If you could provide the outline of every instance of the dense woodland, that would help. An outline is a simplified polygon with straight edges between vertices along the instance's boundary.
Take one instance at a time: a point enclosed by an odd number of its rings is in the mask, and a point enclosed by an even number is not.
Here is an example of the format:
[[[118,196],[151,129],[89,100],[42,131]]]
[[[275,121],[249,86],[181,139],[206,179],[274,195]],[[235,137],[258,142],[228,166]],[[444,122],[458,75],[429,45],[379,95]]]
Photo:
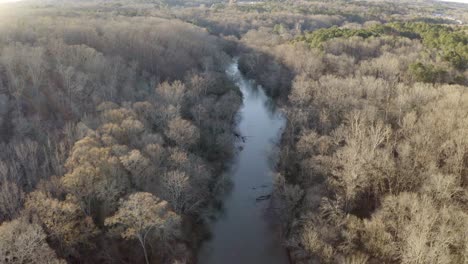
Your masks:
[[[226,6],[215,11],[186,10],[182,17],[193,23],[206,27],[214,34],[239,39],[243,50],[240,60],[241,71],[261,83],[270,95],[276,98],[287,116],[288,123],[282,139],[274,206],[283,226],[284,245],[288,248],[293,263],[464,263],[468,261],[468,216],[467,211],[468,185],[468,42],[467,27],[453,21],[454,17],[463,20],[467,13],[466,6],[451,7],[432,3],[348,2],[334,1],[328,2],[311,1],[290,3],[264,3],[253,5]],[[450,20],[433,15],[438,12],[450,14]]]
[[[0,249],[1,263],[46,263],[72,262],[117,263],[144,263],[145,254],[151,263],[187,262],[192,258],[189,248],[200,239],[193,235],[193,225],[199,221],[203,209],[210,207],[217,187],[216,177],[233,151],[233,131],[234,117],[241,102],[240,92],[225,77],[223,67],[229,60],[227,42],[209,35],[205,30],[171,18],[164,14],[139,17],[116,15],[111,12],[91,12],[95,7],[73,5],[69,7],[28,7],[2,19],[0,26],[0,127],[1,134],[0,191]]]
[[[218,205],[217,194],[224,184],[220,176],[236,150],[236,114],[242,102],[241,93],[223,71],[233,56],[238,56],[241,72],[261,84],[283,110],[288,122],[281,141],[273,209],[282,226],[284,243],[293,263],[467,263],[468,256],[468,28],[458,22],[468,23],[468,6],[461,4],[403,1],[274,1],[230,4],[220,1],[54,1],[50,0],[0,5],[0,195],[0,263],[193,263],[197,246],[205,235],[204,221]]]
[[[464,263],[468,261],[468,216],[467,212],[468,190],[468,38],[466,26],[445,22],[413,17],[411,11],[401,11],[400,17],[389,19],[384,11],[381,17],[370,17],[356,22],[342,15],[321,17],[307,16],[296,22],[278,24],[272,19],[242,35],[241,40],[248,48],[240,60],[243,71],[263,84],[269,93],[277,98],[288,118],[288,124],[282,140],[276,190],[278,214],[284,226],[285,245],[289,248],[292,261],[296,263]],[[283,15],[282,11],[272,11],[271,18]],[[242,15],[249,16],[250,12],[242,11]]]

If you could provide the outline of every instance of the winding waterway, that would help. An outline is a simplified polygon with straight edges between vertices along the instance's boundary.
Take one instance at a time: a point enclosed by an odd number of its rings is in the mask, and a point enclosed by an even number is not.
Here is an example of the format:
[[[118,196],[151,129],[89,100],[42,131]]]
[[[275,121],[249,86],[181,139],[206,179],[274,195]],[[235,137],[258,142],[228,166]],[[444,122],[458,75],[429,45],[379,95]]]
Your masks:
[[[210,224],[212,238],[204,243],[199,253],[198,264],[283,264],[288,263],[287,254],[272,226],[271,216],[267,213],[270,202],[267,198],[271,194],[273,182],[272,168],[275,144],[280,138],[282,129],[285,123],[283,116],[276,110],[273,103],[255,83],[245,78],[239,71],[237,62],[233,62],[227,70],[228,76],[233,79],[243,93],[243,105],[239,113],[240,120],[238,126],[239,131],[245,139],[243,146],[229,172],[233,186],[229,193],[224,200],[222,215]]]

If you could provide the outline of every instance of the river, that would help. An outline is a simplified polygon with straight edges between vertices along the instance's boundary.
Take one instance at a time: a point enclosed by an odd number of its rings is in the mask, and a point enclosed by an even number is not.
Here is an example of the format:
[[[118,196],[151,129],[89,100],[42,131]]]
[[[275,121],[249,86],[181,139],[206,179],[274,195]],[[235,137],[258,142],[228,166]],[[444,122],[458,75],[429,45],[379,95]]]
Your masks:
[[[272,167],[274,163],[273,152],[278,141],[285,123],[283,116],[275,109],[274,104],[254,82],[247,79],[240,73],[237,62],[233,62],[226,72],[239,87],[243,95],[243,105],[238,113],[240,119],[238,125],[239,132],[247,139],[242,145],[243,149],[238,154],[229,172],[233,186],[224,199],[222,214],[209,224],[212,237],[202,245],[198,258],[198,264],[283,264],[288,263],[287,254],[277,234],[272,226],[271,215],[267,213],[270,203],[269,199],[257,199],[261,197],[266,198],[272,193],[273,183]]]

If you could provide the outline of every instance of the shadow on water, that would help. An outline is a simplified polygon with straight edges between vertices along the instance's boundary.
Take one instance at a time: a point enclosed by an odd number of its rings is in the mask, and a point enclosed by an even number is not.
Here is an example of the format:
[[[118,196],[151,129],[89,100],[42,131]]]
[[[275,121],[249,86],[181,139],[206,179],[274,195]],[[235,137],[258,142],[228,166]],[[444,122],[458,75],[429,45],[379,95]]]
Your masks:
[[[273,183],[272,169],[276,159],[273,151],[277,151],[276,145],[280,138],[285,122],[284,118],[276,109],[275,105],[265,93],[263,89],[254,82],[245,78],[239,71],[237,61],[233,61],[226,73],[240,89],[243,95],[243,105],[238,114],[239,118],[238,129],[245,141],[242,145],[242,149],[234,160],[232,165],[225,175],[226,187],[220,212],[216,217],[208,220],[211,234],[211,238],[203,244],[198,255],[198,263],[203,264],[228,264],[232,263],[255,264],[267,263],[272,264],[281,264],[288,263],[286,251],[281,244],[281,240],[273,228],[271,218],[275,216],[268,213]]]

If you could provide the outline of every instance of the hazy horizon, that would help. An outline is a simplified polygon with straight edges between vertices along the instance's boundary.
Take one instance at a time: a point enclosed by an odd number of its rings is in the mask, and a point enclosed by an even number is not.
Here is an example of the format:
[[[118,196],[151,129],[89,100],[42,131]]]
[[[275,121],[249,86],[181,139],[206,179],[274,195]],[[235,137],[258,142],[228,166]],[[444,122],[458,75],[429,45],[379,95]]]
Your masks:
[[[468,0],[438,0],[436,1],[446,2],[450,2],[463,3],[468,4]],[[0,3],[6,3],[15,2],[26,1],[24,0],[0,0]]]
[[[468,4],[468,0],[440,0],[438,1],[447,2],[452,2],[463,3]]]

